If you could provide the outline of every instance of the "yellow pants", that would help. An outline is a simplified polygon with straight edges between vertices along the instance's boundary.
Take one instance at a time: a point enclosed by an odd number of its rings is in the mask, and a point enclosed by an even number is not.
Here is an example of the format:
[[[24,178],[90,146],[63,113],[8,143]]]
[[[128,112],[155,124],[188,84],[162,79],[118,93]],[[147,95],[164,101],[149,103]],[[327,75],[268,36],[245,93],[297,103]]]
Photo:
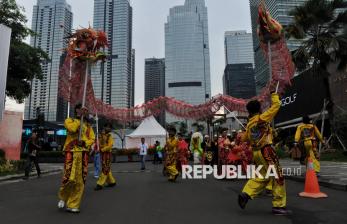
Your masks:
[[[84,182],[82,172],[82,152],[74,152],[73,157],[72,166],[70,170],[66,169],[64,171],[64,175],[71,170],[71,174],[69,174],[69,179],[67,183],[62,185],[59,190],[58,196],[60,200],[63,200],[66,204],[67,208],[75,208],[79,209],[84,190]]]
[[[304,141],[304,145],[306,152],[306,164],[308,163],[308,159],[311,158],[313,162],[315,172],[320,172],[320,163],[317,158],[318,154],[317,149],[314,142],[313,144],[311,140],[307,140],[309,141]]]
[[[166,165],[166,170],[168,174],[169,178],[169,180],[173,180],[174,179],[176,175],[178,175],[179,172],[178,172],[176,167],[176,163],[172,164],[171,164],[167,166]]]
[[[248,181],[244,187],[242,192],[243,192],[250,196],[251,199],[253,199],[260,194],[263,190],[272,188],[273,199],[272,201],[273,207],[286,207],[286,193],[285,184],[284,182],[281,186],[272,176],[272,178],[266,179],[257,178],[248,180]],[[260,150],[256,150],[258,151],[253,151],[253,158],[256,166],[257,165],[263,165],[263,167],[260,171],[261,175],[265,177],[268,166],[268,163],[264,158]],[[271,187],[268,185],[272,183]]]
[[[111,171],[109,171],[106,176],[104,173],[102,173],[97,182],[97,185],[104,186],[106,182],[109,184],[115,184],[116,182],[115,178],[113,176]]]

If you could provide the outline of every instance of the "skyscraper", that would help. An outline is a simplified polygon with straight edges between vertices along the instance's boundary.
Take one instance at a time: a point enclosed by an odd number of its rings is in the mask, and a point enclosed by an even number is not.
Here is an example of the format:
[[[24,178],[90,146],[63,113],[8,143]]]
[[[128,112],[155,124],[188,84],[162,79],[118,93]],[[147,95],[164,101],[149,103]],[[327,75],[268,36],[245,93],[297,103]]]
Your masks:
[[[225,55],[226,65],[229,64],[235,64],[250,63],[254,65],[254,58],[253,49],[252,34],[244,30],[240,30],[242,31],[229,31],[225,32],[225,38],[224,36],[225,42]]]
[[[94,0],[94,29],[105,31],[107,34],[109,42],[109,47],[105,50],[109,58],[106,62],[100,63],[92,69],[92,78],[94,90],[96,97],[115,107],[127,108],[133,105],[134,70],[133,66],[135,59],[135,52],[132,51],[132,9],[129,0]]]
[[[261,0],[249,0],[250,2],[251,17],[253,38],[253,47],[255,63],[255,74],[257,93],[265,86],[269,79],[269,66],[267,63],[262,51],[257,34],[258,7]],[[297,6],[301,5],[308,0],[265,0],[266,6],[270,13],[272,17],[278,21],[284,26],[290,24],[292,20],[292,16],[289,16],[289,12]],[[287,45],[290,50],[294,50],[302,43],[298,40],[287,40]]]
[[[247,99],[255,96],[255,89],[254,68],[253,70],[254,62],[253,47],[252,38],[252,34],[242,30],[240,31],[229,31],[225,32],[225,50],[226,66],[224,71],[223,80],[223,94],[239,98]]]
[[[165,96],[165,59],[149,58],[150,59],[145,59],[145,102],[152,100],[161,96]],[[157,119],[158,121],[161,125],[165,125],[165,115],[163,112]]]
[[[172,97],[193,104],[200,104],[205,102],[211,97],[210,74],[209,36],[208,35],[208,21],[207,8],[204,0],[186,0],[184,5],[171,8],[165,27],[165,58],[166,72],[165,89],[166,96]],[[175,120],[167,118],[171,122]]]
[[[242,63],[238,64],[228,64],[225,69],[223,77],[223,94],[239,98],[245,99],[249,99],[255,96],[256,94],[253,65],[252,63]]]
[[[49,55],[50,61],[42,63],[43,77],[42,81],[35,79],[31,82],[31,93],[25,101],[25,119],[32,119],[36,118],[37,108],[40,108],[40,112],[44,114],[47,121],[57,121],[58,93],[58,84],[59,68],[61,57],[63,53],[62,49],[66,48],[66,42],[64,39],[71,32],[73,15],[71,11],[71,6],[67,4],[66,0],[37,0],[37,4],[33,7],[32,26],[32,30],[39,35],[31,37],[30,45],[41,49]]]

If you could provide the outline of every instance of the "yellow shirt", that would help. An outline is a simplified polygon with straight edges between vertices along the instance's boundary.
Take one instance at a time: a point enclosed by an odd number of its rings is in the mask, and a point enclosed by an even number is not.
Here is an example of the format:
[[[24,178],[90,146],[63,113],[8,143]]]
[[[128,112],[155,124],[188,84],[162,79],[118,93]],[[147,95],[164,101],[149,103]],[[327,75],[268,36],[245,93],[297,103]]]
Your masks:
[[[165,150],[167,154],[173,154],[177,152],[178,144],[179,142],[177,138],[175,137],[171,138],[170,137],[167,141]]]
[[[246,131],[243,136],[242,141],[249,141],[253,149],[254,150],[258,150],[262,149],[265,145],[271,145],[273,142],[273,137],[271,125],[270,125],[280,108],[281,104],[280,102],[279,95],[274,92],[271,96],[272,104],[270,108],[261,114],[257,114],[250,118],[246,128]]]
[[[305,141],[312,140],[316,140],[316,136],[321,142],[323,142],[323,138],[317,127],[313,124],[300,124],[297,128],[295,136],[295,142],[299,142],[300,140]]]
[[[85,142],[86,146],[85,148],[79,147],[77,146],[78,142],[79,131],[80,125],[80,120],[78,119],[71,118],[67,118],[64,123],[64,125],[67,130],[67,137],[64,146],[64,151],[89,151],[91,145],[94,143],[95,137],[92,127],[89,131],[89,137],[87,137],[87,126],[84,122],[83,126],[81,140]],[[94,138],[92,138],[92,135],[94,135]]]
[[[99,138],[100,144],[100,151],[103,152],[111,152],[112,150],[114,141],[112,136],[109,132],[108,134],[101,134]]]

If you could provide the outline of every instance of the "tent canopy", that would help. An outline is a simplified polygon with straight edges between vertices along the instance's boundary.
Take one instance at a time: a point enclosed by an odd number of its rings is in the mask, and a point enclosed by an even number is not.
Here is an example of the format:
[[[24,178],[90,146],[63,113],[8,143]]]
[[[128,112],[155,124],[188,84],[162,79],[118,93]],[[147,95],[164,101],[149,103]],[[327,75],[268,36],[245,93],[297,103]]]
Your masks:
[[[166,131],[157,121],[153,116],[151,116],[142,121],[142,122],[134,132],[126,136],[131,138],[148,137],[157,137],[166,136]]]

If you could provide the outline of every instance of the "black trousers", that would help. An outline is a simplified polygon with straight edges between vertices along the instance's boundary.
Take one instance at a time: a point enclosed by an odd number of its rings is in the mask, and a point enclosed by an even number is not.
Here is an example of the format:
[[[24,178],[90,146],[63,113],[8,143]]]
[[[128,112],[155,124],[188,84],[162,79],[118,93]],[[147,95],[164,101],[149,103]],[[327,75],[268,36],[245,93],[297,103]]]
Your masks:
[[[41,171],[38,163],[38,159],[37,156],[29,156],[27,160],[27,163],[25,169],[25,176],[28,177],[29,177],[29,172],[30,174],[32,168],[32,164],[33,162],[36,168],[37,174],[39,176],[41,175]]]

